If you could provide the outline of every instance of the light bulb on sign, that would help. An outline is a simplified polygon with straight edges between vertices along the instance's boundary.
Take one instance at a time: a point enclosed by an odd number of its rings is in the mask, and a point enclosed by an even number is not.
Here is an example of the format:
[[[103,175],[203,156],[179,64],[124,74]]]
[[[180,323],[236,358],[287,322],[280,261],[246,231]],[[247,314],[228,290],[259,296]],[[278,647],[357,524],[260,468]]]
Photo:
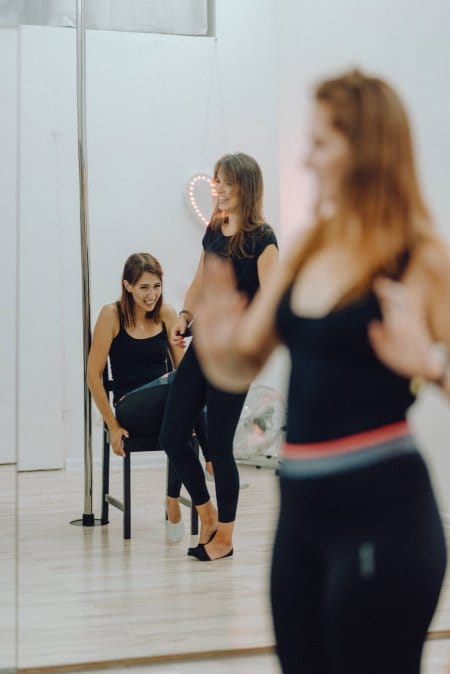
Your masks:
[[[199,222],[200,221],[206,227],[209,222],[211,213],[214,207],[214,201],[215,193],[211,176],[201,173],[199,173],[192,176],[188,183],[187,190],[187,200],[189,208]]]

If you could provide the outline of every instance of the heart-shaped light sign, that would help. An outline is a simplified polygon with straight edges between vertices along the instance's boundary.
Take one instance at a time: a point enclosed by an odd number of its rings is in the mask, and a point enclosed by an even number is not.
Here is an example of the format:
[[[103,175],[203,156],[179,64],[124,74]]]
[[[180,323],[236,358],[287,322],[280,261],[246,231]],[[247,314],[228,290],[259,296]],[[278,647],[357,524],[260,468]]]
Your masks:
[[[215,193],[212,184],[212,179],[210,175],[199,173],[192,176],[188,183],[187,190],[187,201],[192,213],[205,227],[210,220],[210,216],[214,207],[214,199]]]

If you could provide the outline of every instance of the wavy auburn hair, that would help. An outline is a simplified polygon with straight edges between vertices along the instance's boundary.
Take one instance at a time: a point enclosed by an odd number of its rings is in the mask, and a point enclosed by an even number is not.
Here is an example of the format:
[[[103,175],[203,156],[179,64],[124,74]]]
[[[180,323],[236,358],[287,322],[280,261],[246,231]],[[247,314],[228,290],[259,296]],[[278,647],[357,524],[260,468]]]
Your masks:
[[[163,276],[163,272],[160,264],[158,260],[150,254],[146,253],[134,253],[129,256],[125,263],[122,275],[122,293],[119,302],[119,309],[124,323],[126,327],[134,327],[136,323],[135,314],[135,303],[132,294],[128,292],[124,286],[123,281],[125,280],[131,285],[138,283],[143,273],[148,272],[157,276],[162,284]],[[163,301],[162,293],[153,310],[146,312],[146,317],[151,318],[158,324],[161,322],[160,312]]]
[[[412,139],[407,113],[398,95],[391,86],[381,79],[366,75],[358,70],[352,70],[338,77],[325,80],[317,86],[314,96],[316,103],[327,106],[335,129],[344,135],[350,145],[351,167],[342,184],[334,215],[328,219],[321,217],[317,207],[315,226],[311,229],[294,265],[296,272],[311,255],[332,240],[344,240],[350,234],[357,239],[356,252],[363,254],[364,268],[358,287],[352,290],[353,295],[369,287],[374,277],[381,272],[393,276],[398,272],[399,259],[412,250],[417,243],[429,237],[432,229],[431,219],[420,189],[416,172]]]
[[[240,199],[240,211],[239,215],[240,227],[237,233],[230,238],[228,254],[243,257],[247,256],[244,247],[244,240],[245,232],[253,232],[258,230],[265,222],[263,214],[263,179],[261,170],[255,159],[244,153],[223,155],[215,164],[213,182],[217,179],[218,174],[221,170],[224,178],[237,188]],[[227,219],[227,214],[216,207],[212,215],[210,224],[214,228],[219,228]]]

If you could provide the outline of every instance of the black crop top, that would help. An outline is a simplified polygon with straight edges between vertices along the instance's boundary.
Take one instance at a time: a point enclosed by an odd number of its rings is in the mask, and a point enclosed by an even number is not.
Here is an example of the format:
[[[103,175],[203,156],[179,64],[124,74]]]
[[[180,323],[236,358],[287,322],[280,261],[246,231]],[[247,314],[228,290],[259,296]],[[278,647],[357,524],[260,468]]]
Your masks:
[[[381,363],[375,355],[369,342],[367,330],[369,321],[382,317],[378,301],[373,293],[368,293],[361,298],[318,318],[297,316],[290,308],[292,286],[285,294],[279,306],[277,316],[277,327],[279,334],[289,349],[292,362],[288,398],[287,441],[293,443],[319,442],[361,432],[392,423],[404,420],[408,407],[415,401],[409,387],[409,380],[396,374]]]
[[[162,331],[153,337],[138,339],[131,337],[126,331],[121,320],[120,331],[112,342],[109,355],[113,380],[113,391],[115,404],[125,394],[134,389],[162,376],[168,369],[168,344],[166,332],[163,325]]]
[[[239,290],[247,295],[250,301],[253,298],[259,287],[257,260],[267,246],[273,244],[278,247],[277,240],[272,228],[268,225],[264,224],[252,233],[246,233],[244,241],[244,247],[247,257],[243,257],[233,256],[230,258],[233,265]],[[223,235],[220,227],[213,228],[209,225],[201,242],[206,253],[211,252],[224,257],[228,257],[228,248],[231,237]]]

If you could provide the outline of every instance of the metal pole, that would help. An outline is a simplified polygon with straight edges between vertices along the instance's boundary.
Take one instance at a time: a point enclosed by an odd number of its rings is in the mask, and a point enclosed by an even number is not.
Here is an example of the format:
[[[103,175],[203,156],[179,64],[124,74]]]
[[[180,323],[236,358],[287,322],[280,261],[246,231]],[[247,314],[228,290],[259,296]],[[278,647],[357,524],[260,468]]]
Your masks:
[[[87,361],[91,340],[90,311],[90,278],[89,255],[88,206],[87,157],[86,126],[86,38],[85,5],[84,0],[77,0],[76,6],[77,16],[76,28],[77,80],[77,105],[78,139],[79,185],[80,197],[80,229],[81,251],[83,327],[84,399],[84,507],[82,520],[76,520],[71,524],[80,524],[84,526],[94,526],[95,522],[92,507],[92,430],[91,397],[87,382]]]

